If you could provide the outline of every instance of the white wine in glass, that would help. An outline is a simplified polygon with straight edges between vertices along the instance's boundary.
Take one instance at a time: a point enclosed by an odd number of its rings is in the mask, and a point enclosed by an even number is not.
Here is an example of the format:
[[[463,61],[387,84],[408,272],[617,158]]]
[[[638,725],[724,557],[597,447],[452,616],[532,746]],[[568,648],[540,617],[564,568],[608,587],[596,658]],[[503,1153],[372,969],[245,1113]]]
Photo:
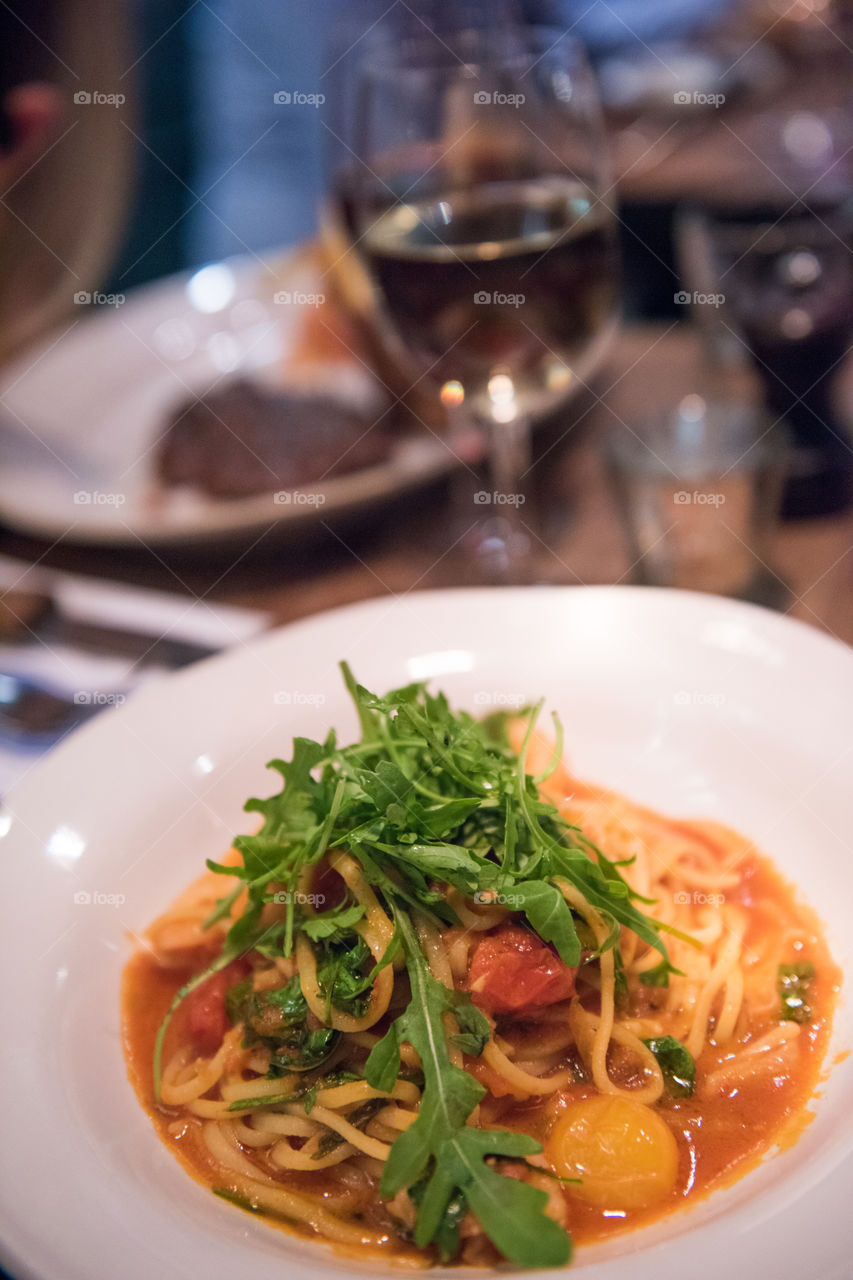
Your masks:
[[[429,32],[381,44],[358,70],[344,164],[337,178],[338,221],[373,290],[380,331],[414,378],[429,377],[451,415],[450,443],[471,437],[474,424],[485,439],[491,474],[477,510],[471,509],[469,545],[482,575],[522,581],[528,574],[529,528],[523,505],[530,462],[530,422],[583,386],[599,359],[615,323],[617,280],[615,216],[607,200],[607,169],[595,84],[578,43],[560,32],[512,25]]]

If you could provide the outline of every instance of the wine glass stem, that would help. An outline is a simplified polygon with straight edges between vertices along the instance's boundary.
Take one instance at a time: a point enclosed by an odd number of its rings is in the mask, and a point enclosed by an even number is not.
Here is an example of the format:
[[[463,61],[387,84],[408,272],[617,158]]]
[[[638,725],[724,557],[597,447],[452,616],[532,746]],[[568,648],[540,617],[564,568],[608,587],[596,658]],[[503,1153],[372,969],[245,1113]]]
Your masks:
[[[500,513],[509,516],[514,512],[517,518],[526,499],[526,479],[530,467],[531,453],[530,441],[531,427],[529,416],[521,415],[507,423],[492,421],[488,424],[489,442],[488,446],[489,476],[493,488],[492,501],[497,507],[506,508]]]

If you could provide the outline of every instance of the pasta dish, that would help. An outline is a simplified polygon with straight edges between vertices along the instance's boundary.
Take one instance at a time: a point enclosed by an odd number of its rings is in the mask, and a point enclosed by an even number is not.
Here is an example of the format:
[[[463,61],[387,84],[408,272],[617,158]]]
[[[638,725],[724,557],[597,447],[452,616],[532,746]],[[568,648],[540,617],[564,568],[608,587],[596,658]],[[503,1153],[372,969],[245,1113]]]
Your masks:
[[[562,762],[562,732],[555,716],[552,741],[536,730],[539,707],[477,721],[419,683],[375,697],[343,667],[362,730],[355,744],[296,738],[290,760],[271,763],[284,780],[280,793],[245,804],[261,821],[154,921],[124,974],[124,1042],[131,1079],[162,1137],[198,1180],[228,1202],[346,1251],[416,1267],[436,1262],[552,1268],[569,1262],[573,1247],[646,1223],[733,1179],[794,1132],[817,1081],[839,979],[815,918],[748,840],[716,822],[673,820],[571,776]]]

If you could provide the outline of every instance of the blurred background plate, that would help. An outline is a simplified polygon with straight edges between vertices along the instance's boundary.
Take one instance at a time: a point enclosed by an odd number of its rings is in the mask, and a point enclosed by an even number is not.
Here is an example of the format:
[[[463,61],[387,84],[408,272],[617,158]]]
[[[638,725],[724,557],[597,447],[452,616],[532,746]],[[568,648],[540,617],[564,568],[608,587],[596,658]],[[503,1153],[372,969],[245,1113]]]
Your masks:
[[[445,473],[454,460],[437,435],[419,426],[401,431],[384,461],[304,486],[290,498],[280,491],[222,500],[187,488],[167,488],[157,477],[156,450],[170,419],[192,400],[244,378],[263,389],[322,396],[365,415],[366,423],[381,417],[396,398],[360,356],[351,335],[339,331],[337,310],[325,299],[318,257],[308,248],[269,263],[254,255],[230,259],[123,294],[97,295],[80,295],[79,318],[5,369],[0,390],[0,519],[16,530],[42,538],[120,546],[193,544],[278,527],[284,534],[344,514],[351,516]]]

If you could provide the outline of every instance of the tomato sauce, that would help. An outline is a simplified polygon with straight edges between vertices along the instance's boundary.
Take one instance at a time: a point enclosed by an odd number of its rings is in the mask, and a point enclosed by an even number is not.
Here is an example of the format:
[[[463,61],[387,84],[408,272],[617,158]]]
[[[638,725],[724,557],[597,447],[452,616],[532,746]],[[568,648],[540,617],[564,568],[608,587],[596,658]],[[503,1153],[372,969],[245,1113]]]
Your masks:
[[[678,1147],[678,1175],[669,1199],[647,1210],[626,1210],[616,1217],[565,1190],[569,1230],[576,1245],[598,1241],[656,1220],[743,1175],[772,1148],[790,1146],[808,1122],[807,1104],[815,1091],[830,1032],[832,1012],[841,978],[822,939],[820,926],[813,914],[797,901],[792,890],[765,859],[753,854],[744,862],[741,883],[730,895],[750,912],[745,947],[757,945],[764,935],[777,935],[781,920],[799,926],[803,956],[814,962],[815,970],[809,993],[813,1016],[798,1036],[796,1066],[789,1074],[766,1071],[748,1080],[733,1079],[706,1097],[700,1081],[719,1066],[726,1055],[709,1042],[697,1060],[697,1092],[693,1097],[664,1099],[653,1108],[673,1131]],[[212,1188],[218,1181],[201,1136],[200,1122],[183,1112],[158,1106],[153,1095],[152,1061],[156,1032],[177,990],[189,979],[189,971],[161,969],[153,955],[142,950],[127,963],[123,984],[123,1039],[130,1080],[164,1142],[198,1181]],[[571,1104],[596,1092],[591,1084],[579,1081],[542,1100],[521,1103],[510,1095],[486,1098],[480,1106],[480,1125],[526,1131],[544,1143],[560,1115]],[[179,1009],[167,1036],[164,1061],[192,1031],[193,1005]],[[281,1175],[288,1186],[321,1195],[330,1184],[323,1172]],[[424,1265],[424,1255],[403,1243],[394,1244],[380,1257],[408,1265]],[[508,1022],[502,1024],[523,1035],[535,1035],[535,1020]],[[557,966],[547,980],[567,984],[573,971]],[[471,1062],[473,1073],[488,1085],[488,1068],[481,1062]],[[335,1249],[351,1257],[369,1257],[372,1250]],[[643,999],[653,1008],[655,989],[644,989]],[[618,1076],[618,1051],[610,1068]]]

